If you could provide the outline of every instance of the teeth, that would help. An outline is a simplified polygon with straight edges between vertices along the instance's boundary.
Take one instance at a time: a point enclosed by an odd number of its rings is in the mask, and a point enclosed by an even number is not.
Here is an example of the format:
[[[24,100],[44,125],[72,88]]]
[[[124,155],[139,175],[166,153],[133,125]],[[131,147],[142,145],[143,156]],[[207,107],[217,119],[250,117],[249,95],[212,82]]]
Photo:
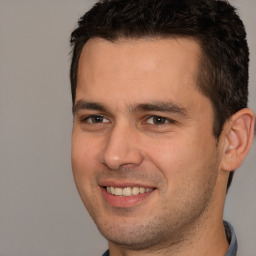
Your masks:
[[[140,188],[139,191],[141,194],[145,193],[146,189],[144,188]]]
[[[122,196],[123,192],[122,193],[122,188],[115,188],[114,194],[117,196]]]
[[[122,191],[123,192],[122,195],[125,196],[131,196],[132,192],[132,191],[131,187],[125,187],[127,188],[123,188]]]
[[[131,196],[141,194],[147,193],[153,190],[153,188],[135,187],[131,187],[119,188],[111,187],[107,186],[106,189],[108,193],[118,196]]]
[[[132,195],[137,195],[141,192],[140,191],[139,187],[133,187],[132,190]]]

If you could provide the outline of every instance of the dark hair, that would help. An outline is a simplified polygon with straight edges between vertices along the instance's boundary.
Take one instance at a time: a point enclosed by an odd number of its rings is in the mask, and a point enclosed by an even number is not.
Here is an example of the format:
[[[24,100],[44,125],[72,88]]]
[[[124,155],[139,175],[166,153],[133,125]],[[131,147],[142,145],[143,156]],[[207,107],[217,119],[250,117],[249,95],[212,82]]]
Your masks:
[[[198,87],[201,92],[211,100],[215,114],[213,132],[217,140],[221,133],[223,125],[230,116],[241,109],[247,107],[248,89],[248,72],[249,52],[246,37],[245,29],[243,23],[237,14],[235,8],[226,1],[216,0],[105,0],[95,4],[95,6],[79,19],[77,28],[72,32],[70,41],[73,48],[73,52],[70,75],[73,105],[75,100],[77,77],[79,58],[84,45],[91,38],[101,38],[112,41],[122,38],[129,38],[133,39],[149,37],[158,38],[183,37],[190,37],[198,41],[202,50],[202,54],[198,79]],[[232,171],[229,176],[228,187],[229,188],[233,175]]]

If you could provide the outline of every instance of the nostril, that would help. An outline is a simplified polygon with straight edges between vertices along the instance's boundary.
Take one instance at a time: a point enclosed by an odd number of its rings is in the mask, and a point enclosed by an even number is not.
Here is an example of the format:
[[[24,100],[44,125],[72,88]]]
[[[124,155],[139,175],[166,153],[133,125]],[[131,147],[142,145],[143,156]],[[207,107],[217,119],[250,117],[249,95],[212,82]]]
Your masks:
[[[101,158],[101,162],[110,169],[114,170],[118,170],[121,166],[132,165],[139,165],[143,158],[139,148],[138,141],[134,139],[136,138],[129,127],[130,126],[118,125],[112,131],[110,135],[107,139],[105,146],[102,151]]]

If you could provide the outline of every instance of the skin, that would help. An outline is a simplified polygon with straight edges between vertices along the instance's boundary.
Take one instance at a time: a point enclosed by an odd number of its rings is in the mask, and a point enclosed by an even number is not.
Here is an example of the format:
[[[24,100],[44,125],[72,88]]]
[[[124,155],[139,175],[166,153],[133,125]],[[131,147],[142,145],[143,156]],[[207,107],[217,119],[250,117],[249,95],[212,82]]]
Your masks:
[[[213,135],[213,110],[210,100],[201,94],[197,88],[197,77],[201,52],[199,45],[191,39],[178,38],[174,39],[148,39],[120,40],[112,42],[101,39],[89,39],[82,52],[79,64],[72,139],[72,167],[77,188],[83,202],[100,231],[108,239],[111,256],[130,255],[224,255],[228,247],[222,222],[222,216],[226,191],[226,186],[229,172],[223,169],[223,160],[228,147],[227,136],[228,125],[217,142]],[[134,186],[149,187],[155,189],[144,197],[134,201],[121,199],[117,202],[109,202],[104,196],[104,189],[106,185],[120,187]]]

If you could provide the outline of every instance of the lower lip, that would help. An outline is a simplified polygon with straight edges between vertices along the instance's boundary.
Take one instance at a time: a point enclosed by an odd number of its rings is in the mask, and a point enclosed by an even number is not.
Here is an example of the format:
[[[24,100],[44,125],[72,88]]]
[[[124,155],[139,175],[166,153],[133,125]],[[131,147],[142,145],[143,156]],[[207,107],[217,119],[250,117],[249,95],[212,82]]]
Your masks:
[[[107,192],[105,188],[101,187],[101,188],[103,195],[104,198],[111,206],[118,207],[126,208],[138,205],[139,204],[150,196],[154,191],[154,190],[145,193],[132,196],[116,196]]]

